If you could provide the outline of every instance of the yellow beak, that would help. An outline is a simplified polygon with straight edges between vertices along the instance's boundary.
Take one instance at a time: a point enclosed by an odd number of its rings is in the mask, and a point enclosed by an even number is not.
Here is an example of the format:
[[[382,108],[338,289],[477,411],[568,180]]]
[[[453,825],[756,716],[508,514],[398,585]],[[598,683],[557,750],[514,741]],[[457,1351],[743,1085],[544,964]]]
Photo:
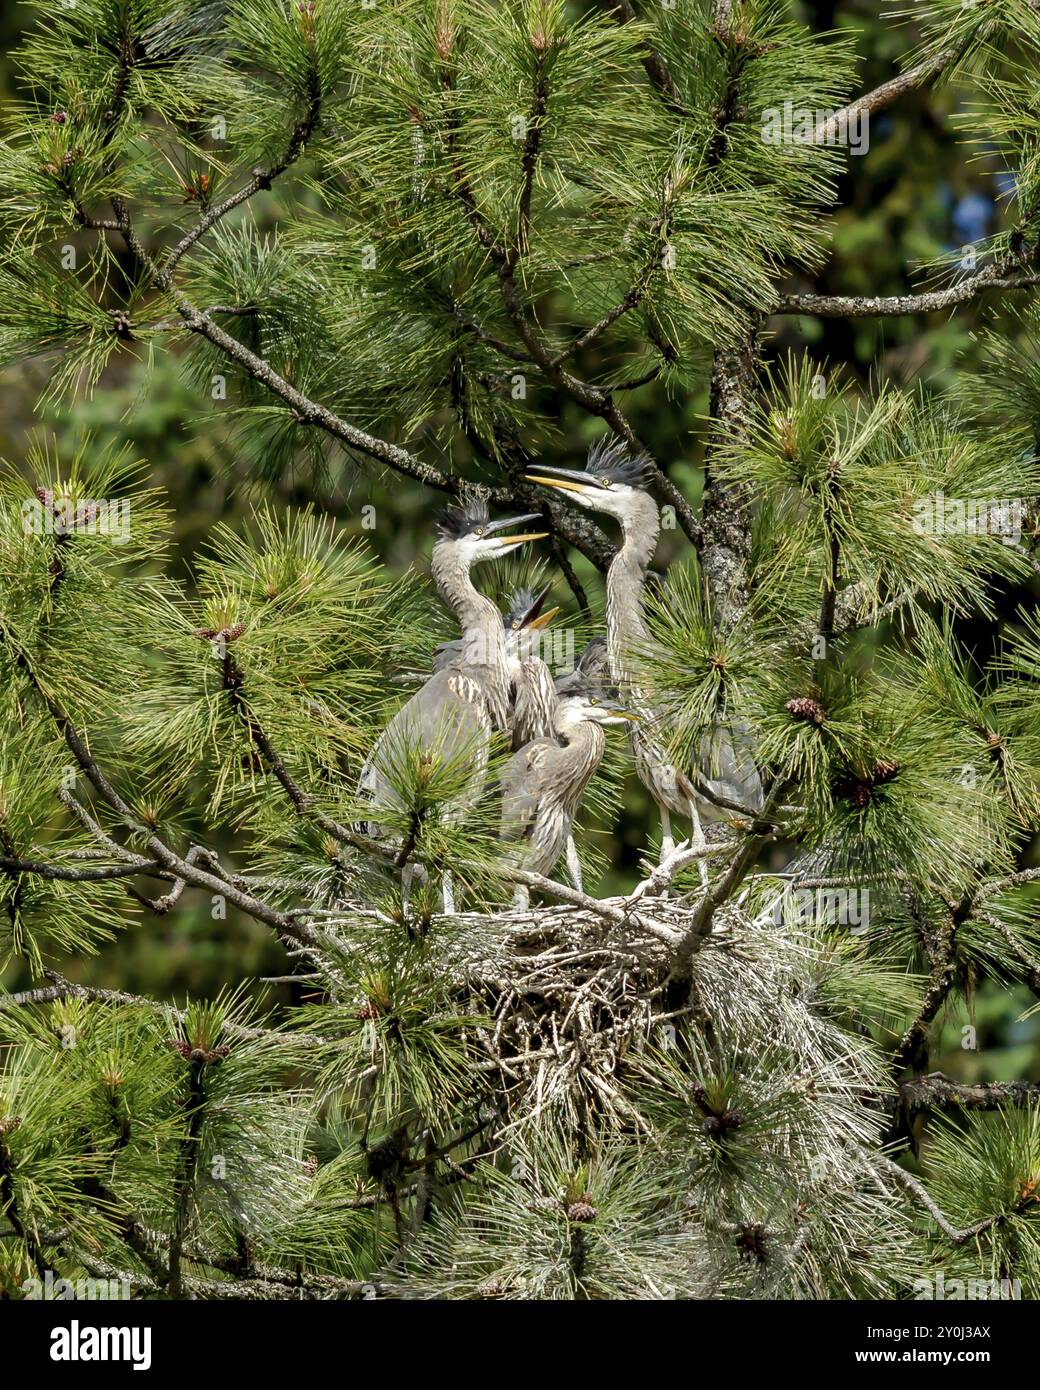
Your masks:
[[[617,711],[620,717],[630,722],[641,722],[640,716],[624,711]]]
[[[498,538],[505,544],[517,545],[542,539],[547,537],[550,533],[525,533],[517,535],[505,536]]]
[[[527,631],[544,629],[561,610],[559,605],[542,614],[526,625]]]
[[[536,475],[524,475],[524,480],[563,490],[570,490],[580,493],[586,490],[583,485],[566,480],[544,477]]]

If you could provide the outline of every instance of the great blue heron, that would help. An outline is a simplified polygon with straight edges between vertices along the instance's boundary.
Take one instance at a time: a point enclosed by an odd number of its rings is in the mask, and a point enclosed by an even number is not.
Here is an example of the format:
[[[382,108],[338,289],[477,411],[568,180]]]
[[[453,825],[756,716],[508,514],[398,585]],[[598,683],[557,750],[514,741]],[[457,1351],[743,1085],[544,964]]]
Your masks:
[[[514,865],[542,874],[550,874],[571,834],[574,816],[584,791],[602,759],[605,746],[604,727],[634,720],[635,716],[622,709],[615,699],[592,688],[575,689],[556,702],[553,736],[533,740],[514,754],[501,776],[502,804],[500,838],[517,846],[510,857]],[[526,887],[518,884],[514,896],[514,907],[525,908],[530,898]]]
[[[622,525],[623,542],[609,568],[606,579],[607,665],[612,681],[621,685],[628,701],[646,717],[633,727],[631,739],[637,773],[659,808],[662,827],[661,860],[674,849],[670,821],[671,813],[690,816],[695,841],[701,841],[701,815],[716,819],[717,813],[711,802],[699,794],[688,774],[673,764],[659,741],[655,738],[646,695],[638,689],[639,681],[632,668],[651,640],[641,606],[648,570],[659,538],[660,520],[657,506],[646,490],[647,456],[630,454],[623,441],[608,441],[592,446],[584,471],[546,466],[526,479],[563,491],[580,506],[609,514]],[[749,759],[739,767],[729,735],[720,729],[710,740],[704,754],[718,766],[709,770],[707,779],[714,792],[756,810],[761,806],[762,792],[759,774]]]
[[[555,607],[543,613],[542,608],[552,586],[547,585],[538,593],[526,588],[513,590],[507,597],[507,607],[503,615],[503,628],[507,662],[511,684],[509,730],[514,751],[533,739],[551,734],[557,697],[557,684],[537,650],[541,633],[560,609]],[[433,670],[462,669],[465,657],[464,639],[458,638],[441,644],[436,650]]]
[[[463,506],[450,508],[442,515],[430,567],[440,595],[454,611],[462,628],[461,651],[457,662],[435,673],[401,708],[381,734],[362,770],[358,792],[378,810],[404,811],[402,796],[395,784],[409,757],[427,755],[443,765],[469,766],[454,805],[444,808],[445,816],[461,817],[479,796],[484,781],[491,730],[508,728],[511,680],[502,616],[494,602],[476,590],[469,573],[475,564],[505,556],[523,544],[545,537],[546,533],[502,534],[508,527],[538,519],[535,514],[490,521],[486,502],[470,498]],[[444,875],[444,911],[454,911],[451,877]],[[383,834],[377,814],[367,828],[372,835]],[[413,878],[414,866],[406,866],[405,891]]]

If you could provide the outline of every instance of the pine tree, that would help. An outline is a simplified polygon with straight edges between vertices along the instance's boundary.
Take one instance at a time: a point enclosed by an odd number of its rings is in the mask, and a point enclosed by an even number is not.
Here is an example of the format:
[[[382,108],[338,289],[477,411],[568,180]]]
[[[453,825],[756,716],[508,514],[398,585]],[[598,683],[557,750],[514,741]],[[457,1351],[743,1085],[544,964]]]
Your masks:
[[[616,536],[524,478],[538,458],[573,465],[564,442],[612,437],[639,452],[631,403],[709,398],[702,460],[685,437],[649,465],[653,493],[690,547],[647,601],[652,642],[635,655],[668,753],[689,767],[725,732],[753,748],[766,793],[761,808],[722,802],[705,846],[691,840],[612,897],[516,870],[497,841],[494,778],[461,823],[447,813],[471,769],[404,748],[392,771],[400,808],[374,838],[356,784],[363,758],[450,626],[418,574],[396,575],[320,513],[258,502],[246,527],[218,527],[187,578],[170,553],[171,517],[143,462],[84,439],[71,454],[43,439],[0,479],[0,950],[33,977],[29,988],[0,996],[0,1290],[14,1298],[47,1276],[120,1280],[143,1298],[896,1298],[966,1282],[1040,1295],[1040,1112],[1036,1082],[958,1081],[930,1069],[940,1019],[988,983],[1040,992],[1040,937],[1028,850],[1040,824],[1040,618],[1008,608],[1007,591],[1038,573],[1040,385],[1030,293],[1038,270],[1040,9],[1035,0],[919,4],[900,75],[857,97],[853,38],[811,34],[787,0],[693,0],[591,8],[552,0],[83,0],[39,9],[20,51],[23,97],[0,148],[0,356],[51,364],[49,396],[71,410],[120,356],[168,354],[199,394],[199,429],[219,419],[259,480],[364,470],[450,501],[476,485],[495,508],[543,514],[572,629],[589,634]],[[1006,158],[1014,190],[1005,230],[977,255],[930,268],[935,288],[896,298],[822,296],[805,289],[824,260],[849,129],[919,87],[957,82],[965,137]],[[73,983],[53,967],[192,899],[239,911],[273,933],[308,1003],[267,1009],[237,980],[213,1000],[164,1001]],[[807,354],[766,362],[770,323],[954,311],[986,294],[1022,311],[986,328],[980,369],[944,392],[856,382]],[[615,815],[628,764],[618,749],[590,793],[600,815]],[[432,885],[450,868],[460,908],[445,916]],[[406,901],[399,872],[409,861],[431,871]],[[969,619],[997,634],[991,653],[964,640]],[[529,911],[508,910],[518,882],[536,895]]]

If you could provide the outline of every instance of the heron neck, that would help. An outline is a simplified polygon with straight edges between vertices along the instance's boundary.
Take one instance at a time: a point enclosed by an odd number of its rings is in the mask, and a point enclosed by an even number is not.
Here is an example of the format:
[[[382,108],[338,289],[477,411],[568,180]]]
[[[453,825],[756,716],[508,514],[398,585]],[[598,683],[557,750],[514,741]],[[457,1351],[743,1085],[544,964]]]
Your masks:
[[[623,523],[623,544],[609,567],[606,583],[606,610],[609,664],[614,678],[620,678],[626,667],[625,653],[635,645],[645,642],[648,634],[642,608],[646,575],[656,547],[660,530],[660,520],[657,506],[647,494],[640,494],[638,501]]]
[[[557,775],[561,801],[573,809],[599,765],[605,751],[605,733],[600,725],[588,720],[581,719],[574,721],[557,721],[556,730],[562,742],[555,768]]]
[[[476,589],[470,575],[471,564],[449,541],[435,545],[431,563],[431,570],[440,595],[456,614],[463,631],[460,662],[468,674],[482,680],[494,722],[501,728],[507,722],[510,679],[507,653],[501,615],[495,603]]]

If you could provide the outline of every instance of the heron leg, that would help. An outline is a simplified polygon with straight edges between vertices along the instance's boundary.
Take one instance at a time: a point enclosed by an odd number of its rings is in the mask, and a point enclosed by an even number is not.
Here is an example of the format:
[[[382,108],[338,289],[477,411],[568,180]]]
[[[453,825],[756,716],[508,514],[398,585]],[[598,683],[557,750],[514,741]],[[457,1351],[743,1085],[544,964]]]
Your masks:
[[[442,877],[441,886],[443,911],[445,915],[455,915],[455,901],[453,877],[450,871],[446,871]]]
[[[573,887],[579,892],[583,892],[582,872],[579,855],[573,835],[568,835],[566,847],[566,860],[568,873]]]
[[[698,849],[705,849],[707,842],[703,830],[696,802],[691,798],[689,802],[689,808],[691,820],[691,847]],[[704,858],[700,858],[697,862],[702,885],[706,886],[708,882],[708,871],[706,862]]]
[[[662,837],[659,858],[659,862],[663,862],[674,850],[674,842],[671,831],[670,814],[668,810],[663,804],[659,804]]]
[[[411,891],[412,884],[415,876],[415,866],[412,864],[406,864],[402,871],[402,880],[401,899],[402,913],[406,915],[409,911]]]

